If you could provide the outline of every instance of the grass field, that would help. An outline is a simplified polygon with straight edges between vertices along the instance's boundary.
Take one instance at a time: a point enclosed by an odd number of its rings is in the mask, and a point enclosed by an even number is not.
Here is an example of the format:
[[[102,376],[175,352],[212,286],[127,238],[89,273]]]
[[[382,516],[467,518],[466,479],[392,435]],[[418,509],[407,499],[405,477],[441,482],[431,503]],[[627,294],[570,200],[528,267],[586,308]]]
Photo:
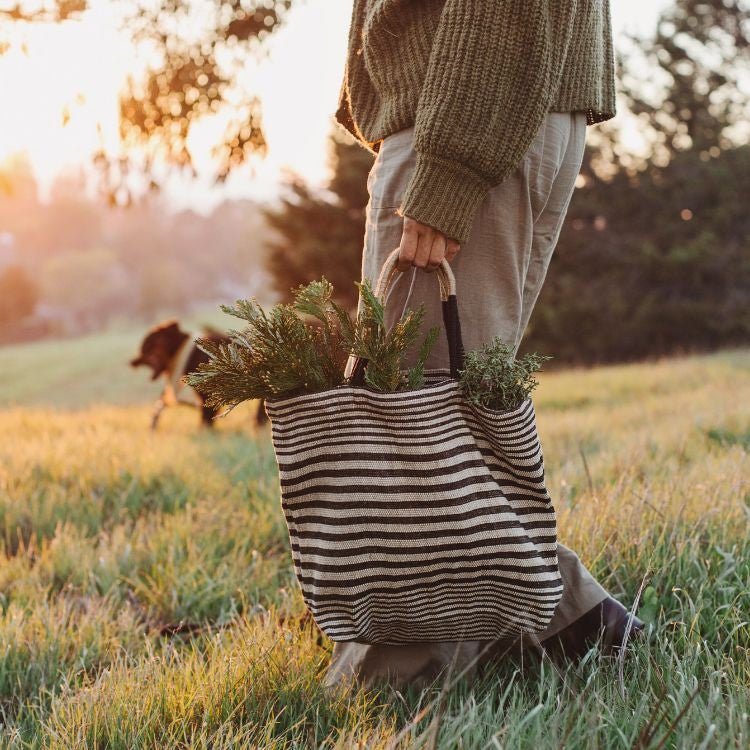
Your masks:
[[[147,429],[153,384],[121,367],[138,338],[121,336],[4,350],[0,420],[0,746],[12,748],[397,748],[748,748],[750,742],[750,352],[735,352],[641,365],[546,374],[535,398],[550,487],[558,509],[561,537],[628,606],[643,583],[641,613],[651,632],[622,665],[592,653],[580,664],[561,669],[544,662],[522,672],[504,663],[470,688],[459,682],[446,695],[349,692],[329,698],[319,684],[332,647],[307,620],[292,573],[278,495],[274,458],[267,431],[254,432],[248,409],[231,414],[213,434],[197,429],[197,413],[178,409],[165,412],[161,429],[153,435]]]

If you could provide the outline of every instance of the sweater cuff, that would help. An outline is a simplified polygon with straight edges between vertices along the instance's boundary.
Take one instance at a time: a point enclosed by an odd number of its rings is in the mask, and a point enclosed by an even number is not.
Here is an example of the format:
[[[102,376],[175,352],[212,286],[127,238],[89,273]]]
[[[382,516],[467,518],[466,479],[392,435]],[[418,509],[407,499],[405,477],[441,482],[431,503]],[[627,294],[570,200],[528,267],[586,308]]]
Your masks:
[[[469,240],[475,212],[492,186],[477,173],[461,164],[435,156],[418,153],[416,166],[403,197],[398,213],[403,216],[408,216],[441,232],[447,237],[463,244]]]

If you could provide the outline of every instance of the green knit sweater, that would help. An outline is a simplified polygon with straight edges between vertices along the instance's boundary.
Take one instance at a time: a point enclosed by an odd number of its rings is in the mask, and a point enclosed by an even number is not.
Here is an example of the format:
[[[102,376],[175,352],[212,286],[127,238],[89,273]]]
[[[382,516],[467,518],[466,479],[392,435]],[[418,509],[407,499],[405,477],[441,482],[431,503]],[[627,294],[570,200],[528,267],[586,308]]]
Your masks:
[[[354,0],[347,57],[336,120],[374,153],[385,136],[414,125],[417,163],[397,212],[436,228],[462,243],[467,241],[475,212],[490,188],[506,179],[520,162],[548,111],[585,111],[589,125],[615,115],[614,65],[609,0]]]

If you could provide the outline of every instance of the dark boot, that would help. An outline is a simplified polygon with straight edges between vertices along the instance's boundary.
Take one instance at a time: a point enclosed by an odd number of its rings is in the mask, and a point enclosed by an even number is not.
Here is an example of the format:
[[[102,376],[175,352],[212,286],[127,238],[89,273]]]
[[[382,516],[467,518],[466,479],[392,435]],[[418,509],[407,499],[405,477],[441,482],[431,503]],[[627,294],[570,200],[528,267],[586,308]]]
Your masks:
[[[624,606],[610,596],[577,620],[556,634],[541,642],[544,651],[554,658],[559,656],[574,660],[580,659],[596,642],[600,641],[602,653],[606,655],[614,655],[622,648],[628,628],[627,640],[636,640],[643,636],[645,624],[629,612]]]

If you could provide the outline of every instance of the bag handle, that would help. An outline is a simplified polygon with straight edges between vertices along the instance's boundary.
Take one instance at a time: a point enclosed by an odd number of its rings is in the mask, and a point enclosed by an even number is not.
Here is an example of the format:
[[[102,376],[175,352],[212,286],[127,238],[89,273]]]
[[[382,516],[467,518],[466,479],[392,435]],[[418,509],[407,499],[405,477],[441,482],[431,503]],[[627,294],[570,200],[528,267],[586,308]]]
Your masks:
[[[400,250],[398,248],[391,252],[384,262],[379,275],[374,292],[376,296],[383,300],[389,289],[398,275],[402,273],[397,267]],[[440,285],[441,300],[446,301],[450,295],[456,296],[456,286],[455,277],[448,262],[444,259],[435,271]]]
[[[448,262],[444,258],[436,272],[440,288],[443,322],[447,338],[451,376],[458,379],[460,370],[464,368],[464,353],[456,295],[456,283],[454,274]],[[397,267],[400,250],[396,248],[386,259],[381,269],[374,292],[384,305],[389,290],[400,272]],[[367,359],[351,355],[348,361],[345,374],[352,385],[363,385]]]

